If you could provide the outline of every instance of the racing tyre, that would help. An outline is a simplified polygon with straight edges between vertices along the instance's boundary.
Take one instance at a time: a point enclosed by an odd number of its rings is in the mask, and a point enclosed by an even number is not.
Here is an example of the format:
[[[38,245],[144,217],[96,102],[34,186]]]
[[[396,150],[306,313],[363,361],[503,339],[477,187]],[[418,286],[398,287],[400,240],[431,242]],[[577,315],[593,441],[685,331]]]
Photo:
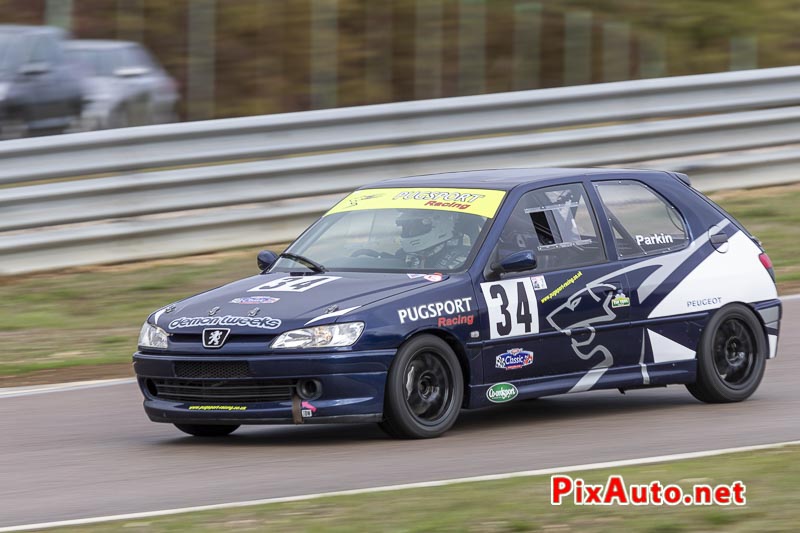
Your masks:
[[[403,344],[395,357],[388,374],[385,396],[384,414],[385,420],[379,424],[389,435],[400,438],[431,438],[440,436],[454,424],[458,416],[463,398],[463,381],[461,368],[455,353],[445,341],[432,335],[420,335]]]
[[[745,400],[755,392],[763,377],[768,348],[767,340],[759,321],[750,309],[740,304],[731,304],[720,309],[709,321],[701,337],[698,353],[697,382],[686,385],[690,393],[699,400],[708,403],[727,403]]]
[[[207,425],[185,424],[174,424],[176,428],[185,433],[199,437],[220,437],[227,436],[240,427],[239,425]]]

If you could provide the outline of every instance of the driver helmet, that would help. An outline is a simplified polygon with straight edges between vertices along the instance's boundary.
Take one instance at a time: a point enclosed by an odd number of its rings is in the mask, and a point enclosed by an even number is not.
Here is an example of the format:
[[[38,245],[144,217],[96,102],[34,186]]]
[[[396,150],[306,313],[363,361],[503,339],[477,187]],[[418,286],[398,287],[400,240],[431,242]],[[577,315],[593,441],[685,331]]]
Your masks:
[[[455,225],[452,213],[418,210],[401,212],[396,221],[396,225],[401,228],[401,248],[408,253],[417,253],[429,250],[433,253],[436,247],[453,238]]]

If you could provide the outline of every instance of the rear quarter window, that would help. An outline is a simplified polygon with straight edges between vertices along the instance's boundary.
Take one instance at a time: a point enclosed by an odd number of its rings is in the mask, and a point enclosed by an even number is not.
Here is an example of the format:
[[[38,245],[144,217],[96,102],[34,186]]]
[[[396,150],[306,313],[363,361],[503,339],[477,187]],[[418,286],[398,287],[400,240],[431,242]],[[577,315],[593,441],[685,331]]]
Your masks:
[[[634,258],[669,252],[684,248],[688,243],[689,239],[683,216],[671,203],[643,183],[631,180],[617,180],[619,181],[596,182],[595,186],[603,204],[612,231],[617,252],[620,258]]]

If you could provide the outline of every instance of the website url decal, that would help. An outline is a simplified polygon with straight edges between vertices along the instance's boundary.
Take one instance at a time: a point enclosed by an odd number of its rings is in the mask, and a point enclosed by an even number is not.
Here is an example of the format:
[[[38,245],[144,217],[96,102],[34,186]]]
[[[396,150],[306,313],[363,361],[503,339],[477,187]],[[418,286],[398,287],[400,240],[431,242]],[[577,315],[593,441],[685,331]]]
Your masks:
[[[550,485],[551,505],[561,505],[566,499],[576,505],[666,505],[670,506],[683,505],[688,506],[697,505],[742,506],[746,504],[746,485],[741,481],[735,481],[730,484],[720,484],[713,486],[706,484],[695,484],[687,491],[675,484],[664,485],[658,481],[653,481],[648,484],[626,484],[622,476],[616,475],[609,476],[604,484],[588,484],[581,478],[573,478],[567,475],[552,475]]]

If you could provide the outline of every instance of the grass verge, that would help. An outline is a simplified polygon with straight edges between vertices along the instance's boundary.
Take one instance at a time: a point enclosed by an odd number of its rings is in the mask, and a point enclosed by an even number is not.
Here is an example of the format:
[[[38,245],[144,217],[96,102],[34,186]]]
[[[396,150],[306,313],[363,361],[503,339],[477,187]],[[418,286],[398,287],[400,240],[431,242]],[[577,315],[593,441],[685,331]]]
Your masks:
[[[214,254],[113,266],[75,269],[63,272],[0,278],[0,377],[0,385],[23,384],[18,376],[25,376],[25,383],[49,382],[54,380],[53,369],[63,369],[82,365],[80,380],[120,376],[121,363],[129,361],[134,350],[140,325],[150,312],[180,298],[256,273],[255,258],[257,248]],[[720,192],[712,196],[763,241],[774,263],[781,293],[800,292],[800,244],[795,235],[800,222],[800,183],[786,186]],[[68,379],[76,379],[76,372],[64,371]]]
[[[693,484],[729,484],[740,479],[746,486],[747,505],[690,507],[684,506],[575,506],[569,498],[560,506],[550,506],[549,475],[496,481],[463,483],[441,487],[323,498],[305,501],[220,510],[57,529],[58,533],[84,531],[90,533],[125,530],[156,532],[187,531],[301,531],[316,532],[387,531],[418,532],[443,531],[462,532],[592,531],[597,532],[640,531],[658,533],[692,531],[758,532],[767,531],[796,531],[800,516],[795,489],[800,473],[800,446],[780,448],[676,462],[574,473],[568,475],[583,478],[588,483],[604,483],[611,474],[622,474],[627,484],[647,484],[658,479],[663,485],[678,484],[686,493]]]

